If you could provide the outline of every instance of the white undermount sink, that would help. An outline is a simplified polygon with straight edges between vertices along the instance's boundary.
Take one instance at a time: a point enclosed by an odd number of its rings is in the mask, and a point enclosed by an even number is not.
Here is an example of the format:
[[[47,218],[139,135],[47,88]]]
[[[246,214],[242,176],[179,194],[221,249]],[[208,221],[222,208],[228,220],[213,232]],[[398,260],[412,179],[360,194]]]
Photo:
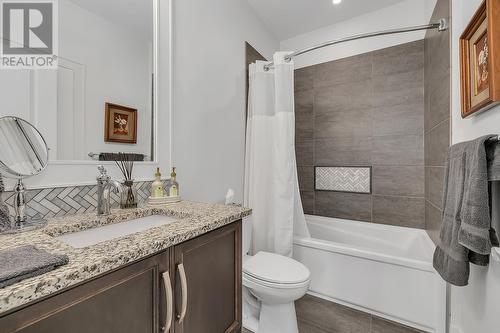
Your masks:
[[[155,215],[126,221],[72,233],[62,235],[55,238],[75,248],[83,248],[106,241],[143,231],[156,227],[173,223],[178,220],[176,218],[162,215]]]

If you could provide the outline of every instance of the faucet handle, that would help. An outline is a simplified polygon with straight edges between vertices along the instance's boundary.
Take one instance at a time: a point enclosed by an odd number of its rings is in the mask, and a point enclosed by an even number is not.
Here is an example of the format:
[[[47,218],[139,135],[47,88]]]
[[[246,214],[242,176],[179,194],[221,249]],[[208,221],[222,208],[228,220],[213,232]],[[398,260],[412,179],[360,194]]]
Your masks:
[[[102,164],[98,166],[98,172],[99,170],[100,174],[97,178],[97,180],[103,180],[105,181],[110,179],[111,178],[107,175],[107,171]]]

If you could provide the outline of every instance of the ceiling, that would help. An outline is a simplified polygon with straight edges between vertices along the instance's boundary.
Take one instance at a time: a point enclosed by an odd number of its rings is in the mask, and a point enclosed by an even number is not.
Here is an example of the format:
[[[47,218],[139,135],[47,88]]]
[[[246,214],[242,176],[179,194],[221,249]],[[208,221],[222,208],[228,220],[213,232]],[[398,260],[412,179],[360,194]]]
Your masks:
[[[87,10],[115,24],[125,28],[129,31],[133,31],[135,34],[152,41],[153,25],[153,0],[70,0],[70,1]]]
[[[398,3],[405,0],[343,0],[341,4],[337,5],[333,5],[331,0],[247,0],[270,31],[280,41],[330,25]]]

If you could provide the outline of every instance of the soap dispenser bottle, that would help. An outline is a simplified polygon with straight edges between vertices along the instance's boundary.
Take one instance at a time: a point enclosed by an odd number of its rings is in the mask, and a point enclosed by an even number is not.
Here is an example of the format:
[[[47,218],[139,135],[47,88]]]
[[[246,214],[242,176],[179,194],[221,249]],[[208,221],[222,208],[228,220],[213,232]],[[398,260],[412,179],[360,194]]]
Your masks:
[[[163,183],[161,180],[161,175],[160,170],[158,167],[157,170],[155,174],[155,179],[153,183],[152,182],[151,195],[154,198],[160,198],[164,197],[164,194]]]
[[[179,185],[176,180],[176,171],[175,173],[176,168],[174,166],[170,175],[171,178],[167,181],[166,188],[166,193],[168,197],[178,197],[179,195]]]

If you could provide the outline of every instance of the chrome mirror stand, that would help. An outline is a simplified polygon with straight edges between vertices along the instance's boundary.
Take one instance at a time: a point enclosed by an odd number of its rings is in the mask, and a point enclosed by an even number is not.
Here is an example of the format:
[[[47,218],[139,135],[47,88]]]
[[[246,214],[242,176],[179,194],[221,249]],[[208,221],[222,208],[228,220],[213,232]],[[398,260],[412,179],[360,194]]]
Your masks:
[[[14,216],[13,221],[4,221],[0,223],[0,233],[17,233],[27,231],[35,230],[43,227],[46,225],[46,221],[42,219],[30,218],[26,215],[26,189],[22,181],[22,179],[18,179],[18,181],[14,188],[14,200],[13,204],[14,208]],[[7,214],[7,220],[9,217]]]

